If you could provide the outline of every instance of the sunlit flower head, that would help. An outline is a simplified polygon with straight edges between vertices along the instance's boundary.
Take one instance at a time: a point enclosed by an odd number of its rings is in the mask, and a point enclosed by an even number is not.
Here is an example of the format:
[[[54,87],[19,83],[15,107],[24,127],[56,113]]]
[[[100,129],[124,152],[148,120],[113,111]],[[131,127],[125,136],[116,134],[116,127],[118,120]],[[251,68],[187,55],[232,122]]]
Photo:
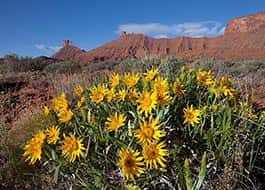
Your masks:
[[[127,179],[134,179],[134,177],[137,177],[144,173],[144,165],[143,158],[144,157],[140,156],[140,152],[131,150],[132,149],[127,148],[126,149],[122,149],[119,151],[119,155],[120,159],[118,163],[118,165],[121,169],[123,174],[126,178]]]
[[[150,92],[146,90],[142,92],[138,98],[137,101],[138,104],[137,109],[140,114],[144,113],[146,117],[147,116],[151,113],[154,108],[155,110],[157,103],[157,94],[154,90],[154,92]]]
[[[173,85],[173,91],[176,96],[180,96],[184,95],[185,92],[183,84],[182,84],[178,78],[177,77]]]
[[[98,104],[104,100],[105,94],[107,90],[105,86],[103,84],[99,84],[101,85],[95,86],[91,89],[90,99],[97,104]]]
[[[166,145],[164,142],[159,142],[161,143],[153,143],[145,144],[143,148],[143,155],[146,165],[146,167],[151,169],[154,168],[156,169],[160,167],[165,168],[166,166],[165,161],[166,163],[166,161],[165,157],[169,155],[169,153],[167,149],[165,149]]]
[[[126,73],[123,78],[123,81],[125,85],[129,88],[130,88],[136,85],[138,82],[140,78],[140,77],[138,73],[137,74],[133,73]]]
[[[47,137],[47,143],[50,144],[56,144],[59,139],[60,129],[54,126],[50,127],[49,130],[48,128],[46,133]]]
[[[36,133],[35,134],[32,139],[32,141],[36,142],[38,144],[43,144],[46,137],[46,135],[42,129],[41,131],[39,131]]]
[[[159,121],[157,117],[157,119],[153,119],[151,116],[148,121],[144,121],[143,123],[140,123],[140,128],[135,131],[135,136],[141,144],[149,143],[153,141],[159,141],[160,138],[166,135],[164,131],[160,129]]]
[[[75,95],[77,96],[81,96],[84,91],[82,86],[78,85],[77,85],[74,90]]]
[[[61,123],[65,123],[69,122],[72,118],[73,117],[73,113],[70,109],[68,110],[61,110],[57,115],[59,119],[59,120]]]
[[[127,95],[127,91],[125,89],[121,89],[120,91],[119,89],[115,96],[115,98],[118,102],[125,101],[126,95]]]
[[[60,112],[62,110],[66,110],[68,107],[68,101],[67,101],[65,93],[62,93],[61,95],[53,99],[53,110],[56,112]]]
[[[189,124],[193,126],[196,124],[198,124],[200,121],[200,111],[199,109],[195,109],[194,110],[193,105],[190,106],[186,108],[184,108],[184,119],[185,119],[183,123],[185,124]]]
[[[139,93],[136,88],[133,88],[129,90],[126,96],[126,98],[128,101],[132,101],[137,99],[139,97]]]
[[[49,108],[46,106],[44,106],[43,109],[43,114],[46,116],[48,116],[50,112]]]
[[[78,100],[77,104],[77,108],[79,108],[83,105],[85,101],[85,97],[83,96]]]
[[[24,147],[24,152],[23,156],[26,158],[25,161],[32,165],[36,163],[37,160],[41,160],[42,146],[42,145],[36,143],[30,142],[28,142]]]
[[[24,151],[23,156],[24,158],[25,156],[25,161],[32,165],[36,163],[37,160],[41,160],[42,149],[46,135],[45,134],[43,131],[40,131],[36,133],[31,140],[29,140],[23,148]]]
[[[115,89],[113,88],[109,89],[106,89],[105,95],[106,97],[107,102],[111,102],[115,96]]]
[[[84,157],[85,154],[84,153],[85,148],[83,144],[82,143],[83,140],[79,138],[77,138],[72,134],[68,135],[70,136],[65,136],[64,134],[64,137],[61,148],[63,156],[71,162],[73,162],[78,158],[81,156]]]
[[[107,127],[107,129],[109,132],[114,131],[116,131],[125,125],[126,117],[125,118],[124,114],[120,114],[116,113],[113,115],[108,117],[106,122],[105,123]]]
[[[235,89],[233,89],[231,80],[230,79],[226,77],[222,77],[220,81],[220,86],[221,90],[225,96],[229,97],[230,99],[234,99],[236,94],[236,93]]]
[[[120,78],[119,74],[115,73],[114,73],[110,76],[109,81],[111,89],[112,88],[114,88],[119,85]]]
[[[154,79],[158,74],[159,70],[157,68],[153,68],[149,70],[145,73],[145,76],[143,80],[145,81],[143,82],[147,82],[146,83]]]
[[[219,97],[221,92],[221,90],[219,86],[218,85],[217,81],[215,80],[212,81],[214,82],[210,85],[209,90],[209,91],[215,95],[217,97]]]
[[[159,106],[163,106],[169,104],[172,99],[173,98],[169,95],[169,91],[159,91],[161,92],[156,92],[157,96],[157,103]]]
[[[200,69],[199,70],[197,74],[197,80],[200,84],[207,85],[211,85],[213,81],[213,77],[211,75],[211,71],[204,71]]]
[[[169,85],[167,79],[163,78],[159,76],[155,79],[154,84],[153,86],[154,88],[157,92],[165,92],[169,91]]]

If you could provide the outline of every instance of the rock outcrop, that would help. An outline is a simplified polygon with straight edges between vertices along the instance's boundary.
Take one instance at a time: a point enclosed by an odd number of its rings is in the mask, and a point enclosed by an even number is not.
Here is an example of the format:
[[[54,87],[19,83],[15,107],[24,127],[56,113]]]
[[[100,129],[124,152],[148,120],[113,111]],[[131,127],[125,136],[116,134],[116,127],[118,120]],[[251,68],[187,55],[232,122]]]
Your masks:
[[[173,56],[191,58],[199,58],[204,57],[222,59],[265,59],[265,12],[257,13],[258,14],[237,18],[229,21],[224,34],[213,38],[202,38],[178,37],[170,39],[163,38],[161,39],[157,39],[145,36],[142,34],[128,34],[125,32],[121,32],[120,37],[116,40],[112,41],[90,51],[81,50],[70,43],[70,41],[65,41],[62,49],[53,56],[54,58],[62,60],[69,60],[79,62],[88,62],[110,60],[122,60],[130,58],[134,58],[138,59],[146,57],[155,58],[162,58],[168,56]]]

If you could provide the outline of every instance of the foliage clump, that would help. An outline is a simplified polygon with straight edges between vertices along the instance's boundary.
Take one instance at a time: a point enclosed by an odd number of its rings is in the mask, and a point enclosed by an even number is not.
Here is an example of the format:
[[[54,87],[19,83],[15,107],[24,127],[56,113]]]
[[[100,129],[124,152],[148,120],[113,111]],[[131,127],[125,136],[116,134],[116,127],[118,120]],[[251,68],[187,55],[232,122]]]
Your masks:
[[[40,166],[49,165],[55,181],[62,176],[74,176],[76,182],[74,185],[85,188],[140,189],[146,188],[167,189],[198,189],[207,187],[207,180],[218,176],[218,172],[224,173],[223,167],[237,171],[232,175],[239,176],[248,176],[236,185],[251,187],[251,176],[256,170],[254,157],[259,154],[259,150],[254,148],[259,143],[263,141],[265,137],[264,127],[265,117],[264,113],[255,113],[249,104],[239,99],[238,95],[229,78],[223,77],[219,80],[214,77],[210,71],[189,69],[183,67],[175,74],[161,76],[157,68],[150,68],[144,73],[128,73],[121,75],[115,73],[104,81],[91,87],[85,87],[77,86],[73,93],[75,98],[70,102],[64,93],[54,99],[50,107],[44,109],[44,115],[54,122],[46,129],[38,131],[24,146],[24,157],[28,163]],[[36,137],[41,134],[41,139]]]

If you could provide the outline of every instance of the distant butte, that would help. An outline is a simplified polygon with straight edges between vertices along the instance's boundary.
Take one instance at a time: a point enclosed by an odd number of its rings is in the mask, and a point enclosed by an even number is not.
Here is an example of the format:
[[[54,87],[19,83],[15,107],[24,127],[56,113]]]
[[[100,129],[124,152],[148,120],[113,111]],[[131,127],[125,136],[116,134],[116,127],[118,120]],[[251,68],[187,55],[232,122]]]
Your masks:
[[[178,37],[170,39],[162,38],[164,39],[157,39],[145,36],[142,34],[127,34],[126,32],[122,32],[117,40],[112,41],[90,51],[86,51],[74,46],[69,40],[64,41],[63,47],[58,52],[53,55],[53,58],[70,61],[81,62],[88,62],[110,60],[122,60],[132,58],[140,59],[147,56],[151,58],[163,58],[169,56],[173,56],[189,58],[205,58],[228,59],[234,59],[238,60],[243,59],[265,59],[265,12],[261,12],[256,14],[241,17],[230,20],[225,30],[224,34],[216,37],[210,38],[205,37],[201,38],[183,37]]]

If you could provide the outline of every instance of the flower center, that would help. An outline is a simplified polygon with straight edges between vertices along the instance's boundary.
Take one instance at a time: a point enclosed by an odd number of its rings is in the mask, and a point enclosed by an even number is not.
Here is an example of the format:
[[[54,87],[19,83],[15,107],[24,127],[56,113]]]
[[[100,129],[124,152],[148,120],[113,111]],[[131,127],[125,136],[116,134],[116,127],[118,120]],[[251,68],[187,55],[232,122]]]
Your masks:
[[[79,146],[77,142],[75,141],[73,142],[72,143],[72,148],[71,146],[72,151],[75,151],[79,149]]]
[[[125,162],[125,166],[128,167],[133,167],[135,165],[135,161],[131,158],[129,157],[127,158],[126,158]]]
[[[143,132],[144,136],[147,138],[151,138],[154,134],[154,129],[150,127],[148,127],[144,129]]]
[[[149,159],[156,159],[158,155],[158,151],[156,147],[150,147],[148,150],[147,156],[148,154]]]
[[[194,114],[192,112],[188,112],[187,111],[186,116],[188,120],[192,120],[194,118]]]

